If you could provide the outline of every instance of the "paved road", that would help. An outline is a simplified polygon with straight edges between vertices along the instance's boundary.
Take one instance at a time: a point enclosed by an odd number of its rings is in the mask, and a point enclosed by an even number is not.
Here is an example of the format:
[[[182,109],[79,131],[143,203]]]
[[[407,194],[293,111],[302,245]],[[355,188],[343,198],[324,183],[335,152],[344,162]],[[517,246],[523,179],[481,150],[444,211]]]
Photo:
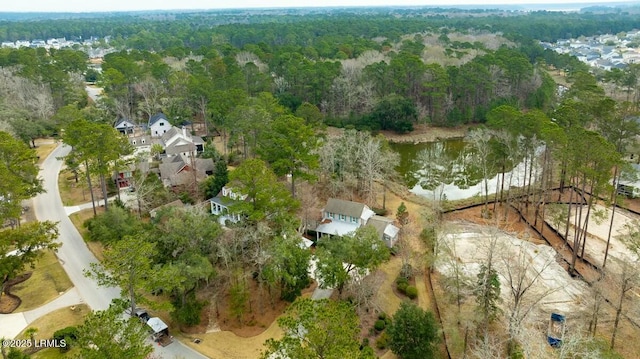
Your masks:
[[[100,287],[94,280],[84,276],[84,270],[90,268],[90,263],[97,262],[96,258],[88,249],[82,238],[68,217],[60,197],[58,185],[58,175],[64,161],[57,159],[69,153],[70,147],[60,144],[42,164],[41,175],[46,192],[36,197],[33,202],[36,215],[39,220],[48,220],[59,222],[59,239],[62,245],[58,250],[58,257],[82,300],[93,310],[103,310],[109,307],[112,299],[120,297],[120,289],[112,287]],[[175,358],[207,358],[175,340],[175,342],[167,347],[154,346],[155,350],[160,357],[168,359]]]

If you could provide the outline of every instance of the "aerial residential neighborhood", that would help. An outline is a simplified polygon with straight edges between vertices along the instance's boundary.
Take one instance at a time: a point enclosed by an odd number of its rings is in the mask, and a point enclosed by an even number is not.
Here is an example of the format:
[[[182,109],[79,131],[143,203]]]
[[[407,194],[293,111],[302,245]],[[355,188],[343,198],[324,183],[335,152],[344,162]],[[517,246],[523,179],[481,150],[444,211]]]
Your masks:
[[[640,63],[640,31],[631,31],[617,35],[610,34],[588,37],[584,37],[577,39],[558,39],[555,43],[542,42],[541,45],[545,48],[555,51],[561,54],[568,54],[576,58],[592,67],[609,71],[614,68],[621,69],[626,67],[630,64]]]
[[[521,4],[458,6],[349,6],[350,0],[338,7],[301,3],[294,7],[214,9],[149,9],[147,2],[75,4],[47,0],[34,8],[34,2],[3,4],[8,10],[31,4],[26,12],[0,12],[0,354],[5,358],[251,359],[346,358],[369,359],[480,358],[637,358],[640,348],[640,190],[638,158],[640,146],[640,7],[636,4]]]

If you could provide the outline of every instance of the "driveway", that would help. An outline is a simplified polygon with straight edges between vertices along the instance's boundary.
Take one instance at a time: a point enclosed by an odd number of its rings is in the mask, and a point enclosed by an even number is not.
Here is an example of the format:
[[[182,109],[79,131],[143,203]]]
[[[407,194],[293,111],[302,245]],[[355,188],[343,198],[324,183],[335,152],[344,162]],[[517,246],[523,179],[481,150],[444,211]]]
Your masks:
[[[43,180],[43,186],[46,192],[37,196],[32,203],[38,220],[47,220],[58,222],[59,240],[62,245],[58,250],[57,255],[64,268],[75,287],[77,293],[84,303],[94,310],[103,310],[108,308],[112,300],[120,297],[120,288],[98,286],[97,282],[84,276],[84,271],[90,269],[90,264],[97,261],[68,217],[60,197],[58,185],[58,174],[62,167],[63,161],[58,159],[70,153],[70,147],[65,145],[59,145],[41,165],[41,176]],[[177,341],[166,347],[154,346],[155,353],[162,358],[207,358]],[[22,323],[21,315],[23,319],[27,314],[18,313],[15,317],[16,322]]]

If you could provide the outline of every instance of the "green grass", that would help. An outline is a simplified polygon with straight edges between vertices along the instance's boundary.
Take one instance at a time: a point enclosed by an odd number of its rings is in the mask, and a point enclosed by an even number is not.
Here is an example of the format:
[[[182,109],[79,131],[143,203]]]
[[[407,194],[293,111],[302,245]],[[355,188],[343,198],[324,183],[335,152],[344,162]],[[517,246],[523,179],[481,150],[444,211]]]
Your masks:
[[[58,297],[62,293],[73,287],[72,283],[55,255],[52,251],[46,251],[38,261],[31,277],[27,280],[12,287],[11,292],[21,298],[22,302],[16,311],[25,311],[34,309]]]

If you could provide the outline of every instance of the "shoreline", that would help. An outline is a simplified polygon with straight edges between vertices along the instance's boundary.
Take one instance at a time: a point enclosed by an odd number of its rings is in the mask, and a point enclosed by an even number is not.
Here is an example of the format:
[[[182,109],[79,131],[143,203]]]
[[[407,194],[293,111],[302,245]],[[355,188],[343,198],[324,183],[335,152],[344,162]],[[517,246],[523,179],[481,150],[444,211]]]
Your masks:
[[[406,134],[398,134],[392,131],[379,131],[390,143],[412,143],[416,144],[421,143],[435,142],[448,139],[464,138],[470,129],[478,125],[465,125],[453,127],[438,127],[422,124],[418,124],[414,126],[414,131]]]

